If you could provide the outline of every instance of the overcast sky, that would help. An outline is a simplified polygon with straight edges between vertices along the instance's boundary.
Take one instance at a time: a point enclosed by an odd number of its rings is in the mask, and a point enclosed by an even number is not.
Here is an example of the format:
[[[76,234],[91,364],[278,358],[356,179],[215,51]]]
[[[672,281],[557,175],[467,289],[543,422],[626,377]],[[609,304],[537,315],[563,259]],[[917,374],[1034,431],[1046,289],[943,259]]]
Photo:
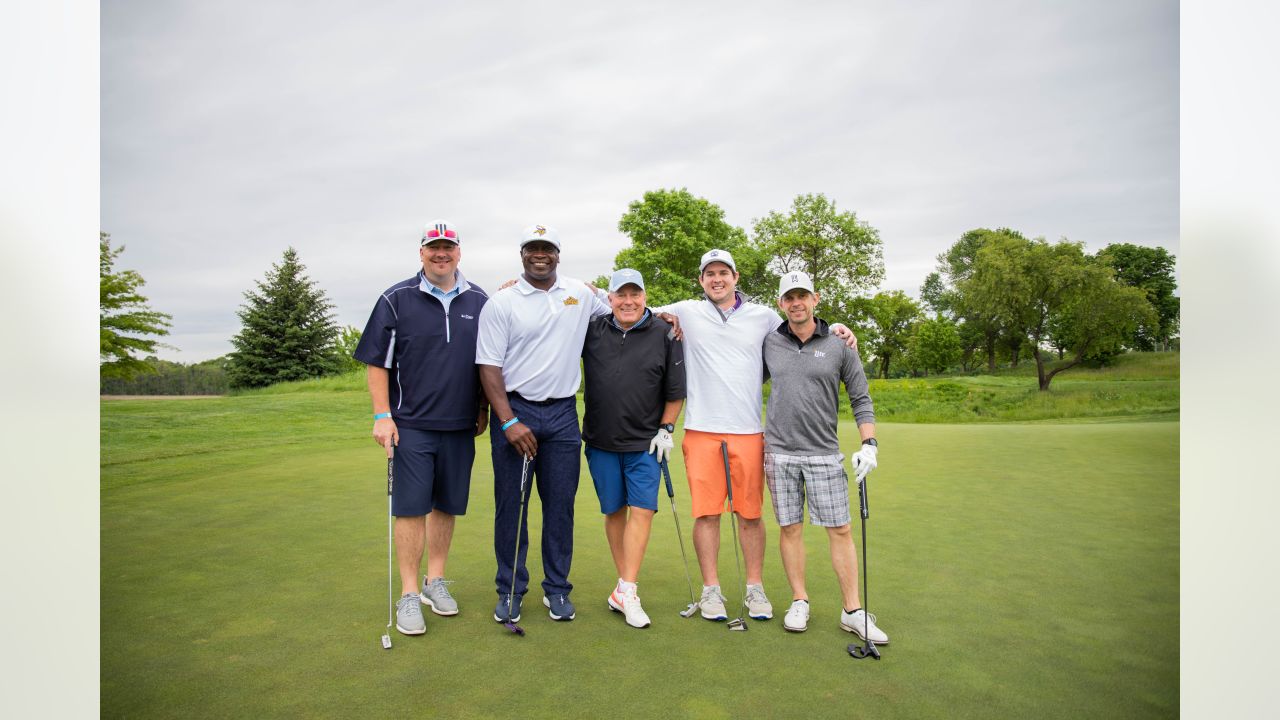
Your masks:
[[[607,3],[539,3],[113,2],[101,4],[101,227],[127,248],[119,266],[141,271],[153,306],[175,316],[167,359],[193,362],[229,352],[243,294],[291,244],[336,306],[339,323],[363,326],[378,292],[415,272],[422,225],[439,216],[455,222],[463,236],[463,273],[488,290],[518,273],[517,233],[532,222],[552,225],[562,234],[561,274],[590,279],[607,271],[627,240],[616,228],[621,213],[647,190],[684,187],[724,208],[728,221],[749,230],[753,219],[787,207],[798,193],[821,192],[879,230],[884,246],[887,288],[915,294],[938,254],[969,228],[1009,226],[1029,235],[1084,241],[1092,252],[1114,241],[1165,247],[1178,254],[1178,7],[1176,2],[982,2],[634,3],[612,9]]]

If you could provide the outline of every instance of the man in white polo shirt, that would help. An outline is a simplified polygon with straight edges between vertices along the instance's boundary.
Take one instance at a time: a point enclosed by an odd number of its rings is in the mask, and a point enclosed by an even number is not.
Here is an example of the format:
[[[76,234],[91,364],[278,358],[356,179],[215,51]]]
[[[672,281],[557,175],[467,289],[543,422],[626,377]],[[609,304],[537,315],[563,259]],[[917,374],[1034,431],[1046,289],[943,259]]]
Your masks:
[[[524,271],[517,283],[494,294],[480,313],[476,355],[481,382],[492,409],[490,438],[494,474],[496,585],[499,600],[494,615],[496,622],[518,621],[529,578],[525,563],[528,543],[527,523],[521,531],[516,567],[511,566],[520,509],[520,485],[523,457],[531,458],[530,471],[542,504],[543,602],[553,620],[571,620],[577,615],[569,596],[573,586],[568,579],[572,559],[574,506],[580,470],[581,442],[575,395],[581,382],[579,360],[590,318],[612,311],[584,282],[556,275],[561,246],[555,229],[536,224],[522,233],[519,250]],[[514,598],[507,604],[514,584]]]
[[[746,567],[745,602],[750,618],[771,619],[773,609],[764,591],[762,580],[765,534],[762,521],[764,429],[761,422],[763,369],[762,350],[765,337],[777,327],[782,318],[772,309],[747,301],[736,289],[739,274],[730,252],[715,248],[701,256],[699,282],[706,294],[703,299],[682,301],[654,310],[678,317],[685,347],[687,396],[682,447],[689,484],[694,521],[693,540],[704,584],[699,606],[704,619],[723,620],[728,618],[718,576],[721,514],[725,511],[727,492],[720,441],[727,443],[733,492],[733,509],[739,516],[740,540]],[[831,331],[852,345],[857,344],[847,327],[837,324]]]

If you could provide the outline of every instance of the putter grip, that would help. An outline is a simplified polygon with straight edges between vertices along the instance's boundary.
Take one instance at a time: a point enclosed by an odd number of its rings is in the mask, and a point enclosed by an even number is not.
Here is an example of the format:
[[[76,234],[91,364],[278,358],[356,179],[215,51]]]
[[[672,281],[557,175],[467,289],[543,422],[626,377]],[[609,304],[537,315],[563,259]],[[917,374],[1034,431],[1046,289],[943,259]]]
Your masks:
[[[666,490],[669,498],[674,498],[674,492],[667,462],[663,460],[660,465],[665,483]]]
[[[862,481],[858,483],[859,485],[859,496],[861,517],[865,520],[865,519],[869,518],[869,509],[867,491],[866,487],[868,478],[864,477]]]
[[[729,454],[727,447],[727,441],[721,441],[722,458],[723,458],[727,492],[728,500],[731,506],[733,501]]]
[[[387,495],[391,496],[394,482],[393,477],[393,458],[388,458],[387,463]]]

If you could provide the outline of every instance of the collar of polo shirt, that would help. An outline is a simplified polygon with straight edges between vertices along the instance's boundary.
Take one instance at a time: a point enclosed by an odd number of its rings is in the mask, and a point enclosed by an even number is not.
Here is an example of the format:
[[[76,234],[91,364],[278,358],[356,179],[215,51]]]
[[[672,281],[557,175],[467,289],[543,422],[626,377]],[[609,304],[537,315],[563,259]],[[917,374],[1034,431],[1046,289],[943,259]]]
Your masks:
[[[559,274],[557,274],[555,281],[548,290],[542,291],[528,283],[528,281],[524,278],[522,273],[518,278],[515,287],[524,295],[529,295],[538,292],[550,292],[559,289],[564,289],[565,287]]]

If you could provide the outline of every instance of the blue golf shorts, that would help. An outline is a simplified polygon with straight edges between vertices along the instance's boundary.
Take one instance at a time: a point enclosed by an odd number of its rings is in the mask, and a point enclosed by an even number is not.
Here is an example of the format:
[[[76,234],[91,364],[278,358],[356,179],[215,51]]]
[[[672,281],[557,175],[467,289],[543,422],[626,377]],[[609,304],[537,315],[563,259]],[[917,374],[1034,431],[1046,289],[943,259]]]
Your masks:
[[[659,485],[660,467],[654,456],[646,452],[611,452],[585,445],[585,454],[603,515],[611,514],[628,506],[656,511]]]
[[[401,517],[412,517],[425,515],[437,508],[450,515],[464,515],[468,504],[471,471],[475,454],[475,440],[473,430],[447,431],[427,431],[401,427],[394,455],[394,480],[392,492],[392,514]]]

